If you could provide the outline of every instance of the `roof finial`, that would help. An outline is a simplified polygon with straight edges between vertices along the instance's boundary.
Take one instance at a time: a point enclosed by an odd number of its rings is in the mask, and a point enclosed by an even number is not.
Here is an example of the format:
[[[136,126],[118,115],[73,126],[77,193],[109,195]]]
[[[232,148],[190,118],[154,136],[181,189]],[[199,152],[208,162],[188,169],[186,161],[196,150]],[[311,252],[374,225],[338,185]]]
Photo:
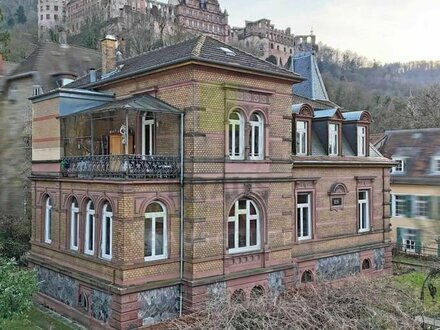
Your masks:
[[[313,27],[312,25],[310,34],[313,35],[314,35]]]

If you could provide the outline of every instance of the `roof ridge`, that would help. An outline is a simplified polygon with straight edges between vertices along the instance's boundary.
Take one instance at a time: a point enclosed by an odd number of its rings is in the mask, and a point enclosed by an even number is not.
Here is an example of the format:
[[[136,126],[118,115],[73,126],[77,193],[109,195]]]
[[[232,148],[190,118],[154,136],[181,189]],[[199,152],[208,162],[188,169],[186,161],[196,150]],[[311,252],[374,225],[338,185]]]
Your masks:
[[[220,41],[210,36],[206,36],[206,37],[216,41],[223,44],[229,48],[232,48],[250,56],[260,61],[262,61],[270,64],[270,65],[279,69],[281,69],[287,73],[291,74],[295,74],[299,77],[301,77],[300,75],[295,73],[290,70],[283,67],[277,65],[264,59],[260,58],[255,55],[245,51],[237,47]]]
[[[197,36],[189,38],[188,38],[178,42],[168,45],[167,45],[143,52],[139,54],[128,58],[121,61],[121,64],[123,64],[129,61],[136,59],[145,55],[157,52],[165,48],[176,46],[196,39],[200,37],[201,36]]]
[[[198,40],[196,44],[191,53],[192,56],[199,57],[201,53],[201,50],[206,40],[206,35],[202,35],[198,37]]]

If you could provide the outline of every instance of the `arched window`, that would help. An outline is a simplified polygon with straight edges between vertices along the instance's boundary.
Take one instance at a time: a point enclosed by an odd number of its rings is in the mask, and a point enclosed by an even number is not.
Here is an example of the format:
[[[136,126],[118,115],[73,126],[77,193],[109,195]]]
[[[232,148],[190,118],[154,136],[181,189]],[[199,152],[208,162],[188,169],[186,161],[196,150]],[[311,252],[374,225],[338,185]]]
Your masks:
[[[249,134],[250,134],[249,138],[250,148],[250,159],[255,160],[259,160],[263,159],[263,155],[264,133],[264,123],[261,115],[254,113],[250,118],[250,130]]]
[[[101,233],[102,237],[101,242],[101,258],[108,259],[112,259],[112,216],[113,218],[112,208],[108,202],[104,204],[102,215],[102,229]]]
[[[86,254],[93,255],[95,250],[94,233],[95,235],[95,210],[93,202],[89,200],[86,207],[85,236],[85,246],[84,251]]]
[[[72,201],[71,205],[70,220],[70,248],[75,251],[78,250],[79,240],[79,208],[77,200],[74,198]]]
[[[49,244],[52,243],[52,202],[50,197],[48,196],[45,201],[45,211],[44,222],[45,226],[44,231],[44,242]]]
[[[242,252],[260,249],[260,222],[258,210],[254,202],[248,199],[240,199],[234,203],[229,213],[228,222],[228,247],[230,253]]]
[[[306,283],[313,282],[313,273],[309,270],[305,271],[304,271],[301,277],[301,283]]]
[[[237,289],[239,290],[235,290],[231,296],[231,302],[234,303],[240,304],[245,302],[246,298],[245,292],[241,289]]]
[[[229,116],[229,155],[231,159],[244,159],[244,125],[242,117],[240,113],[236,112],[232,112]]]
[[[144,256],[146,261],[167,258],[167,215],[166,208],[160,203],[156,202],[151,204],[147,207],[145,215],[144,244]]]
[[[256,287],[255,285],[251,291],[250,296],[251,300],[257,300],[264,295],[264,290],[262,286],[258,285]]]
[[[362,270],[366,270],[371,268],[370,260],[368,259],[364,259],[362,263]]]
[[[87,295],[83,292],[82,291],[79,295],[78,300],[78,307],[79,307],[85,311],[88,312],[89,308],[89,303]]]

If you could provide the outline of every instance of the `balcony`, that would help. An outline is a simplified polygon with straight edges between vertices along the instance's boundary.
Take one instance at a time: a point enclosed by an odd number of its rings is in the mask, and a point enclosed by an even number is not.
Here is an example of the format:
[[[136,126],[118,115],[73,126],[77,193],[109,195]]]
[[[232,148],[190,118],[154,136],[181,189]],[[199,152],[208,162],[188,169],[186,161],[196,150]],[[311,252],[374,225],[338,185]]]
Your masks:
[[[107,103],[97,107],[85,109],[79,112],[74,112],[61,116],[62,135],[64,155],[61,161],[61,176],[76,179],[139,180],[179,179],[181,171],[182,132],[183,118],[182,112],[159,100],[148,95],[144,95]]]
[[[71,178],[88,179],[98,179],[102,178],[107,179],[151,180],[158,179],[177,179],[180,175],[180,157],[166,156],[125,155],[95,155],[89,156],[65,157],[62,162],[63,166],[62,171],[63,176]]]

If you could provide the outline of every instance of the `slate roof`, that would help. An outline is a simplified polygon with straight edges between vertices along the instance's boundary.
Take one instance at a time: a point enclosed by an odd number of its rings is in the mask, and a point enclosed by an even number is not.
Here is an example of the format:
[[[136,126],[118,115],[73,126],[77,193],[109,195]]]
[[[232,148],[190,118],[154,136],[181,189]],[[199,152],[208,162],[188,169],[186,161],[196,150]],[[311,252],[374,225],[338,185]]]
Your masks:
[[[316,56],[310,52],[310,53],[293,58],[292,65],[292,71],[297,73],[306,78],[306,80],[300,83],[293,86],[293,92],[300,95],[313,100],[317,100],[330,101],[319,69],[316,60]]]
[[[10,74],[8,80],[9,82],[18,76],[37,72],[43,92],[46,93],[58,87],[57,82],[54,76],[61,74],[70,74],[78,77],[82,76],[88,72],[90,68],[100,67],[101,60],[101,56],[100,52],[82,47],[66,45],[62,45],[50,42],[46,42],[39,45],[36,50],[14,69]]]
[[[202,35],[195,38],[190,39],[177,44],[158,49],[121,61],[118,66],[119,69],[110,74],[106,74],[102,80],[101,70],[97,70],[97,81],[94,83],[90,83],[90,77],[87,75],[68,85],[67,88],[81,88],[98,86],[103,83],[116,79],[125,77],[129,77],[139,73],[144,73],[167,66],[193,60],[201,62],[216,64],[229,67],[280,76],[299,81],[303,79],[301,76],[284,68],[279,67],[267,61],[262,60],[250,54],[219,41],[209,36]]]
[[[440,175],[433,173],[431,169],[432,163],[432,157],[436,156],[440,156],[440,128],[430,128],[426,129],[417,129],[403,130],[385,131],[385,139],[382,145],[379,145],[381,153],[386,157],[390,158],[395,157],[400,157],[405,158],[405,173],[402,174],[392,173],[391,178],[392,182],[397,183],[431,184],[436,185],[440,185]]]

